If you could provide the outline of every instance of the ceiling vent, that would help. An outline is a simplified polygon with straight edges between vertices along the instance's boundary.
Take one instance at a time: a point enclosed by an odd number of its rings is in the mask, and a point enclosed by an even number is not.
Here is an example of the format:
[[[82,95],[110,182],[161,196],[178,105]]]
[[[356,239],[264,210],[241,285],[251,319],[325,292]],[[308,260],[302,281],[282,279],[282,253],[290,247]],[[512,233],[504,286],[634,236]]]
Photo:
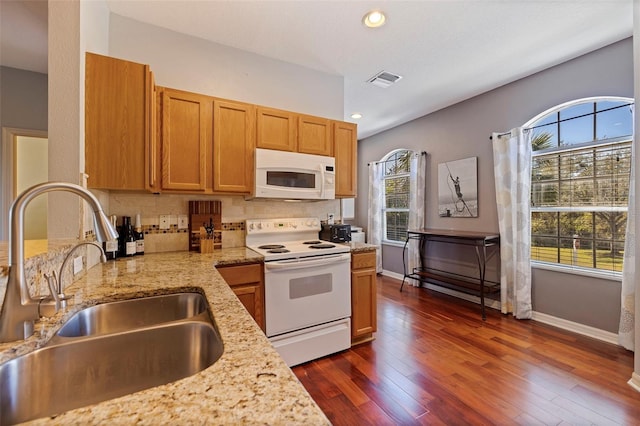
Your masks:
[[[386,88],[390,86],[402,78],[401,76],[384,71],[382,71],[377,74],[368,80],[367,82],[379,87]]]

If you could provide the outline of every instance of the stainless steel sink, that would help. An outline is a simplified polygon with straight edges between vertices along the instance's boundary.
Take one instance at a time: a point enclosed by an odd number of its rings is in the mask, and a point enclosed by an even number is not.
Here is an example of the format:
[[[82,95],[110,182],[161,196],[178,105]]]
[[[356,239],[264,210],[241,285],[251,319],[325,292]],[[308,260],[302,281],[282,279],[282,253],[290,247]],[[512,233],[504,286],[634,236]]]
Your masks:
[[[206,312],[207,304],[205,297],[198,293],[177,293],[165,295],[140,298],[102,304],[87,308],[77,313],[67,321],[57,333],[57,336],[68,337],[73,337],[113,333],[178,320],[190,318]]]
[[[205,308],[205,312],[187,318],[126,329],[106,334],[103,328],[99,333],[71,338],[55,338],[42,348],[0,365],[0,425],[12,424],[49,416],[171,382],[194,374],[205,369],[217,361],[223,353],[223,343],[214,321]],[[113,310],[105,319],[110,322]]]

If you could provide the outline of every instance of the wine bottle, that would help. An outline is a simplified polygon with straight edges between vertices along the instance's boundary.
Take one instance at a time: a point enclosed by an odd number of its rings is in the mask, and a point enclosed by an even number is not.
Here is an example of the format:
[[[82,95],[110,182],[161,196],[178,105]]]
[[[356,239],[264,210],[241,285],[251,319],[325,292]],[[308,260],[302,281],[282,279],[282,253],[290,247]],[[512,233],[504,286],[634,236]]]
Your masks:
[[[136,255],[136,241],[133,228],[131,224],[131,217],[127,216],[123,216],[121,232],[120,249],[122,257],[128,257]]]
[[[143,255],[145,250],[144,239],[144,233],[142,232],[142,228],[141,223],[140,214],[136,214],[135,229],[136,251],[136,255]]]
[[[107,260],[114,260],[118,257],[119,247],[119,239],[112,239],[114,240],[109,240],[102,243],[105,254]],[[116,222],[118,218],[114,215],[110,215],[109,219],[114,229],[117,229]]]

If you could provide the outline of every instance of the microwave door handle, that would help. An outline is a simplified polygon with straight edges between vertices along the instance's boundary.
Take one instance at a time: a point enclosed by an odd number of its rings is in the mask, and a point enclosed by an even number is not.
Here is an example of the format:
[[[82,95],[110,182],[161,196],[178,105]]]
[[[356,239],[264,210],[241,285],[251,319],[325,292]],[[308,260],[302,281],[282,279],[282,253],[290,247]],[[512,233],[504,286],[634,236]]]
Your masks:
[[[320,190],[320,198],[323,199],[325,198],[325,173],[324,166],[322,165],[320,165],[320,179],[321,183]]]

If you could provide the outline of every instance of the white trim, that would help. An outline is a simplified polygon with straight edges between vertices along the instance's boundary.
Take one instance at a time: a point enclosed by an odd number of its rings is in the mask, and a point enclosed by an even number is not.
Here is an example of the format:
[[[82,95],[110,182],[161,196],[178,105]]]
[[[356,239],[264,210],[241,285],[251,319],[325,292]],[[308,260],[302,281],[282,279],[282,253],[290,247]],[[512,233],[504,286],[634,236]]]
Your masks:
[[[439,286],[435,284],[425,283],[425,287],[431,290],[452,296],[480,305],[480,297],[458,291],[444,287]],[[500,301],[492,299],[487,299],[485,296],[485,307],[494,309],[499,310],[501,309],[501,305]]]
[[[386,270],[383,269],[382,274],[381,272],[382,275],[402,281],[404,277],[403,274],[398,273]]]
[[[557,327],[569,331],[589,337],[609,343],[619,346],[618,341],[618,335],[614,333],[564,319],[547,314],[534,311],[532,318],[533,320]]]
[[[622,274],[618,272],[593,269],[561,264],[557,264],[548,262],[534,261],[532,259],[531,264],[532,269],[539,269],[575,275],[587,276],[593,278],[604,279],[616,282],[621,283],[622,279]]]
[[[556,327],[561,329],[579,334],[619,346],[617,334],[550,315],[534,311],[532,316],[532,320]],[[479,304],[480,302],[479,297],[463,293],[450,289],[427,283],[426,288]],[[497,310],[501,310],[500,301],[489,299],[485,299],[485,306]],[[402,281],[404,275],[383,269],[382,275]],[[640,392],[640,375],[633,373],[632,379],[628,383]]]
[[[596,102],[601,101],[618,101],[635,103],[634,98],[611,96],[596,96],[594,97],[590,97],[578,99],[566,102],[548,109],[532,118],[522,126],[526,128],[530,127],[539,120],[552,113],[557,112],[568,107],[584,103]]]
[[[383,245],[384,245],[403,248],[405,246],[405,242],[397,241],[393,240],[389,240],[383,239],[381,243]]]
[[[640,374],[638,374],[634,372],[632,372],[632,376],[630,380],[627,383],[635,390],[639,392],[640,392]]]
[[[468,301],[478,304],[480,304],[480,298],[476,296],[433,284],[429,283],[424,283],[423,287],[438,292],[459,298]],[[382,275],[402,281],[404,277],[401,274],[386,270],[382,270]],[[485,299],[485,307],[500,310],[500,301],[489,299]],[[407,279],[413,281],[413,279],[409,278]]]

